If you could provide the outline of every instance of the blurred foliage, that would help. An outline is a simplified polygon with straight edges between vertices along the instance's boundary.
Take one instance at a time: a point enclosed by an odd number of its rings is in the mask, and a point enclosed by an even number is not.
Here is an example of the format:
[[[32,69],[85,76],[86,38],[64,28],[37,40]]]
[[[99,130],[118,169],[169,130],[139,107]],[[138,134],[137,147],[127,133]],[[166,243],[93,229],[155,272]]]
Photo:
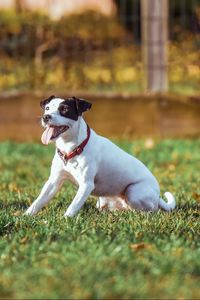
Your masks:
[[[58,21],[54,21],[44,14],[27,12],[18,14],[14,11],[0,11],[0,46],[1,52],[11,56],[17,57],[21,55],[25,55],[33,56],[37,55],[38,47],[43,47],[42,52],[45,52],[46,56],[49,55],[55,54],[63,58],[67,53],[88,47],[95,49],[104,48],[111,43],[116,44],[123,38],[127,38],[128,35],[115,16],[109,17],[93,12],[88,12],[80,15],[78,14],[67,16]]]
[[[0,71],[2,74],[0,81],[0,90],[9,89],[39,88],[68,89],[99,89],[111,85],[115,88],[121,84],[131,84],[134,80],[137,89],[140,81],[141,65],[140,49],[131,45],[132,37],[123,27],[116,16],[108,17],[92,12],[88,12],[84,14],[64,17],[59,21],[50,20],[47,16],[34,13],[25,13],[17,14],[8,10],[8,13],[0,12],[0,52],[2,59],[0,63]],[[134,68],[130,67],[134,64]]]
[[[171,37],[174,39],[178,39],[178,33],[183,31],[198,32],[200,31],[200,17],[199,13],[200,5],[200,0],[190,0],[192,1],[184,0],[183,1],[177,0],[170,0],[169,3],[171,22],[171,26],[172,28],[171,33]]]
[[[171,91],[186,93],[190,94],[194,92],[199,93],[200,87],[200,66],[199,62],[200,54],[200,39],[195,38],[193,34],[189,33],[182,33],[182,41],[171,42],[169,46],[169,75],[170,87]]]
[[[169,0],[170,29],[170,38],[176,41],[179,37],[179,33],[184,30],[184,31],[199,32],[200,30],[200,0]],[[141,26],[140,21],[141,5],[141,0],[114,0],[118,8],[118,15],[122,22],[130,33],[134,34],[135,41],[140,41],[141,38],[140,33]]]
[[[134,43],[133,33],[127,31],[116,16],[108,17],[92,12],[64,17],[59,21],[53,21],[48,16],[43,14],[26,12],[18,14],[13,11],[0,11],[0,91],[15,89],[21,90],[30,89],[46,89],[63,90],[67,89],[92,90],[127,91],[134,92],[143,90],[143,69],[140,45]],[[188,31],[181,31],[178,39],[170,42],[170,65],[169,72],[171,91],[190,93],[199,92],[200,80],[199,54],[200,42],[199,35],[194,35]]]

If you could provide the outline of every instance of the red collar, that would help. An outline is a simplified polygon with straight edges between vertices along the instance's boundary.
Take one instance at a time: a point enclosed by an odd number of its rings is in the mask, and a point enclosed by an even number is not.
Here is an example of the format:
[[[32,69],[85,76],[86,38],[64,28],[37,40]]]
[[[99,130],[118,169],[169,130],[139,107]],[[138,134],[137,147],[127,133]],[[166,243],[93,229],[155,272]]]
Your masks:
[[[58,148],[57,147],[57,152],[61,158],[64,162],[66,164],[68,160],[74,157],[74,156],[79,155],[83,152],[84,148],[87,144],[89,140],[90,136],[90,128],[87,123],[87,136],[85,140],[77,147],[74,150],[67,154],[68,153],[64,153]]]

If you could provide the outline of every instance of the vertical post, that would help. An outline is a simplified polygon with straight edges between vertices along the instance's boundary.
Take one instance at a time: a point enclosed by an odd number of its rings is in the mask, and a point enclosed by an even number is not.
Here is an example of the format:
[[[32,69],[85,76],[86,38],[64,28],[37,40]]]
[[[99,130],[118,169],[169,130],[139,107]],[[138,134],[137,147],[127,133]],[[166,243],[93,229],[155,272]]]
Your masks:
[[[145,89],[154,92],[164,92],[168,90],[168,0],[141,0],[142,42],[143,61],[145,70]]]
[[[15,3],[15,9],[17,13],[21,13],[23,10],[24,5],[22,4],[24,4],[23,1],[24,0],[15,0],[14,5]]]

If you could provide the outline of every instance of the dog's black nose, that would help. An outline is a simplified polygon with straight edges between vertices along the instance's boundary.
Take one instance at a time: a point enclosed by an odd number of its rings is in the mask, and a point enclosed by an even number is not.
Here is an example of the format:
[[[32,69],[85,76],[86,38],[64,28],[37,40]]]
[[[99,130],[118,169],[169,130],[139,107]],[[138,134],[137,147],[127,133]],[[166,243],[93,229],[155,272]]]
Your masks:
[[[47,114],[43,116],[43,120],[46,124],[51,118],[51,115]]]

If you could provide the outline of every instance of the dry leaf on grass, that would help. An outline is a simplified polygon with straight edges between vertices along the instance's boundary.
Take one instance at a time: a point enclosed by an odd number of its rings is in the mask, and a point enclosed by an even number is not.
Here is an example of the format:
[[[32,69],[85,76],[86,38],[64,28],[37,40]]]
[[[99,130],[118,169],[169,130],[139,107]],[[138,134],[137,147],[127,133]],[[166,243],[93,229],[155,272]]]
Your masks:
[[[22,211],[18,210],[13,213],[11,214],[14,216],[20,216],[22,213]]]
[[[193,198],[198,201],[200,201],[200,194],[199,194],[195,192],[195,193],[192,194]]]
[[[131,244],[130,246],[132,250],[137,251],[147,249],[151,249],[152,247],[152,245],[147,243],[142,242],[142,243]]]
[[[22,238],[20,242],[21,244],[25,244],[28,240],[28,236],[26,236]]]

